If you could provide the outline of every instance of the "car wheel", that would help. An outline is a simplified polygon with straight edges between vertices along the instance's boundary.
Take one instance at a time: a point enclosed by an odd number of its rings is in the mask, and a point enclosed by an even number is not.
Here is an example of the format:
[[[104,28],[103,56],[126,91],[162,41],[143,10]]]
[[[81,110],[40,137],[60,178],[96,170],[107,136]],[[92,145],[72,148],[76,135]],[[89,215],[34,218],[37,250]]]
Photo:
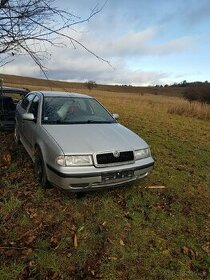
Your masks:
[[[43,157],[41,151],[37,148],[35,152],[35,155],[34,168],[36,180],[40,183],[43,188],[49,188],[51,187],[49,181],[47,179],[46,171],[44,162]]]
[[[16,145],[19,145],[20,143],[20,137],[18,133],[17,129],[15,126],[14,133],[14,140]]]

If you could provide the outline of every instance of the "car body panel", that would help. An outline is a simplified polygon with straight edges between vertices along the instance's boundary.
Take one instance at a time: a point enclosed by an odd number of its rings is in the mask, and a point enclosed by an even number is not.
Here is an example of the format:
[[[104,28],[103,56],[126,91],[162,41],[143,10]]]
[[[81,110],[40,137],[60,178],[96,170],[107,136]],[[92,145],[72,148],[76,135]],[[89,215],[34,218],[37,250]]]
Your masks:
[[[66,125],[42,125],[48,132],[62,148],[66,155],[71,154],[85,153],[86,154],[91,153],[115,151],[116,150],[122,151],[138,149],[141,143],[142,148],[146,148],[149,146],[141,138],[131,131],[118,123],[111,124],[74,124],[68,125],[68,130]]]

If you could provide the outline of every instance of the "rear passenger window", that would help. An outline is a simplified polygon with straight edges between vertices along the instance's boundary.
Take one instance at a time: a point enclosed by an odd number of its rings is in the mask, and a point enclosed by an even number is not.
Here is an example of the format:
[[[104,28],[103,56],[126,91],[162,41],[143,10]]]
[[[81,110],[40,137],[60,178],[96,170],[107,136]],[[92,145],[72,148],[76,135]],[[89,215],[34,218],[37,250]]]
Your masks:
[[[23,99],[21,103],[21,107],[26,110],[30,102],[34,97],[34,94],[30,94],[28,95]]]

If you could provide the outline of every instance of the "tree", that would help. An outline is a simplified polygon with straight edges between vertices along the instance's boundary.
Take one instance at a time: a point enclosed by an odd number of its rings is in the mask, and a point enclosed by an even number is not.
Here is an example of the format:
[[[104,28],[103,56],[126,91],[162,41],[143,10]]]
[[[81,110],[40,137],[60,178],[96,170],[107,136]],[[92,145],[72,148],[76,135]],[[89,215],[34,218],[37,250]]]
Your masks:
[[[17,55],[26,54],[36,63],[45,75],[45,68],[43,62],[43,60],[48,52],[47,49],[49,45],[54,46],[63,46],[62,39],[67,39],[71,44],[73,48],[80,46],[88,52],[103,61],[108,62],[96,54],[89,49],[81,42],[69,35],[68,31],[72,29],[75,25],[81,24],[88,21],[102,10],[103,6],[101,7],[96,6],[91,12],[87,18],[81,19],[68,11],[67,10],[55,7],[55,0],[0,0],[0,67],[14,60]]]
[[[90,90],[97,86],[96,82],[94,81],[89,81],[86,83],[86,87]]]

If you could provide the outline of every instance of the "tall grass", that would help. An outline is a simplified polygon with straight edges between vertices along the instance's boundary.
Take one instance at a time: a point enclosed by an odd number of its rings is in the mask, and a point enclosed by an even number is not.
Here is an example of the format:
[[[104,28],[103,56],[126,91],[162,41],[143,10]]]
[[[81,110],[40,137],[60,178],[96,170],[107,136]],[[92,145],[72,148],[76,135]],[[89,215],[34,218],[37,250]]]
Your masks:
[[[180,115],[205,120],[210,120],[210,105],[196,101],[191,102],[182,98],[178,97],[174,97],[146,94],[142,95],[136,94],[114,94],[106,92],[102,92],[98,91],[90,94],[95,97],[101,99],[104,103],[109,97],[109,102],[114,104],[120,100],[121,107],[127,108],[128,104],[133,103],[138,110],[142,112],[150,111],[155,112],[161,112]]]
[[[185,115],[183,116],[195,117],[199,119],[209,120],[210,118],[210,107],[208,104],[202,103],[196,101],[190,102],[186,100],[181,99],[176,101],[176,103],[169,105],[167,112],[172,114]]]

